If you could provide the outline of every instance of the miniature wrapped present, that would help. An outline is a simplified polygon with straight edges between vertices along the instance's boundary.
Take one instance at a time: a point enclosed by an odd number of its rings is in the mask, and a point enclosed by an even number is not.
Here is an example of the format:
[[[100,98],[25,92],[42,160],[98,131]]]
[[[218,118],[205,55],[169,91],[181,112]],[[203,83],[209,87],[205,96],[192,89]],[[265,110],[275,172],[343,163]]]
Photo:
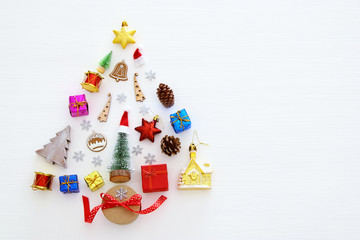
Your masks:
[[[81,95],[69,96],[69,107],[70,113],[72,117],[84,116],[89,114],[88,105],[88,104],[86,101],[85,93]]]
[[[65,194],[68,193],[78,193],[79,191],[79,187],[78,178],[76,174],[72,175],[68,175],[60,176],[59,179],[60,187],[60,191]]]
[[[164,191],[168,191],[168,180],[167,165],[165,164],[160,164],[156,165],[149,165],[141,166],[142,184],[143,191],[144,193],[155,192]]]
[[[97,171],[93,171],[93,172],[86,176],[84,179],[91,191],[94,191],[100,188],[105,184],[101,175]]]
[[[182,132],[191,128],[191,121],[185,109],[182,109],[173,114],[170,115],[170,118],[171,124],[173,127],[176,133],[178,133]]]

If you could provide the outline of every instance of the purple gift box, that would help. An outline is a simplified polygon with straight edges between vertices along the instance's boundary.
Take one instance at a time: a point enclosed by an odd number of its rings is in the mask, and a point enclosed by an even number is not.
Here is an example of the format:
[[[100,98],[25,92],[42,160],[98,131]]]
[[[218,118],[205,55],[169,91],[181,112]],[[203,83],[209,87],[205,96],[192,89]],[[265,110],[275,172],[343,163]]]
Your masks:
[[[89,113],[88,108],[88,104],[86,101],[85,93],[81,95],[70,96],[69,99],[69,108],[71,116],[74,117],[82,116],[90,114]]]

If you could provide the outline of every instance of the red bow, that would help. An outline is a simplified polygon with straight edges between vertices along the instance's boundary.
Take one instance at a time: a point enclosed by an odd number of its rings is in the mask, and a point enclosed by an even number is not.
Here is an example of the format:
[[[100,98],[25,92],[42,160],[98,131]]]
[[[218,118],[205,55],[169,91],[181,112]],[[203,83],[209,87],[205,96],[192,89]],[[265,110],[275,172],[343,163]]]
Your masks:
[[[104,203],[95,207],[90,211],[89,199],[85,196],[82,196],[83,200],[84,210],[84,214],[85,222],[89,223],[93,223],[92,222],[96,214],[99,210],[100,208],[103,209],[111,208],[120,206],[123,207],[128,210],[138,214],[146,214],[150,213],[154,211],[167,199],[165,196],[161,195],[159,198],[153,205],[146,209],[139,211],[135,211],[128,207],[129,206],[141,206],[141,201],[142,197],[140,194],[136,194],[132,196],[129,200],[122,202],[117,201],[114,197],[108,194],[102,193],[100,195],[104,202]]]

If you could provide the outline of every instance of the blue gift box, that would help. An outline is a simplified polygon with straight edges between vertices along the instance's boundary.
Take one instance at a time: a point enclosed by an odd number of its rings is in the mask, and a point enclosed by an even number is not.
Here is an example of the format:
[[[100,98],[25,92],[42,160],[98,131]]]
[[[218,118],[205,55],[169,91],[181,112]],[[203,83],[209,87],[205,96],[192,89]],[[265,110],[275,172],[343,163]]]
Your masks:
[[[65,194],[68,193],[78,193],[79,191],[79,187],[78,178],[76,174],[72,175],[59,176],[60,187],[60,191]]]
[[[182,109],[173,114],[170,115],[170,121],[176,133],[178,133],[182,132],[191,128],[191,121],[185,109]]]

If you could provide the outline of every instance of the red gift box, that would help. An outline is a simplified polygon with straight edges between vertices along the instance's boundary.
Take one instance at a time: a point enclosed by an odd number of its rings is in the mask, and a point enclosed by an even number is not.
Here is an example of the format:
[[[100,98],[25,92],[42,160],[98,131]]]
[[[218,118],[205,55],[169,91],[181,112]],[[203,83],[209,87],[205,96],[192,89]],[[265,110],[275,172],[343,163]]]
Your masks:
[[[167,164],[160,164],[156,165],[151,165],[141,166],[142,184],[143,191],[144,193],[155,192],[164,191],[168,191],[168,179],[167,168]]]

